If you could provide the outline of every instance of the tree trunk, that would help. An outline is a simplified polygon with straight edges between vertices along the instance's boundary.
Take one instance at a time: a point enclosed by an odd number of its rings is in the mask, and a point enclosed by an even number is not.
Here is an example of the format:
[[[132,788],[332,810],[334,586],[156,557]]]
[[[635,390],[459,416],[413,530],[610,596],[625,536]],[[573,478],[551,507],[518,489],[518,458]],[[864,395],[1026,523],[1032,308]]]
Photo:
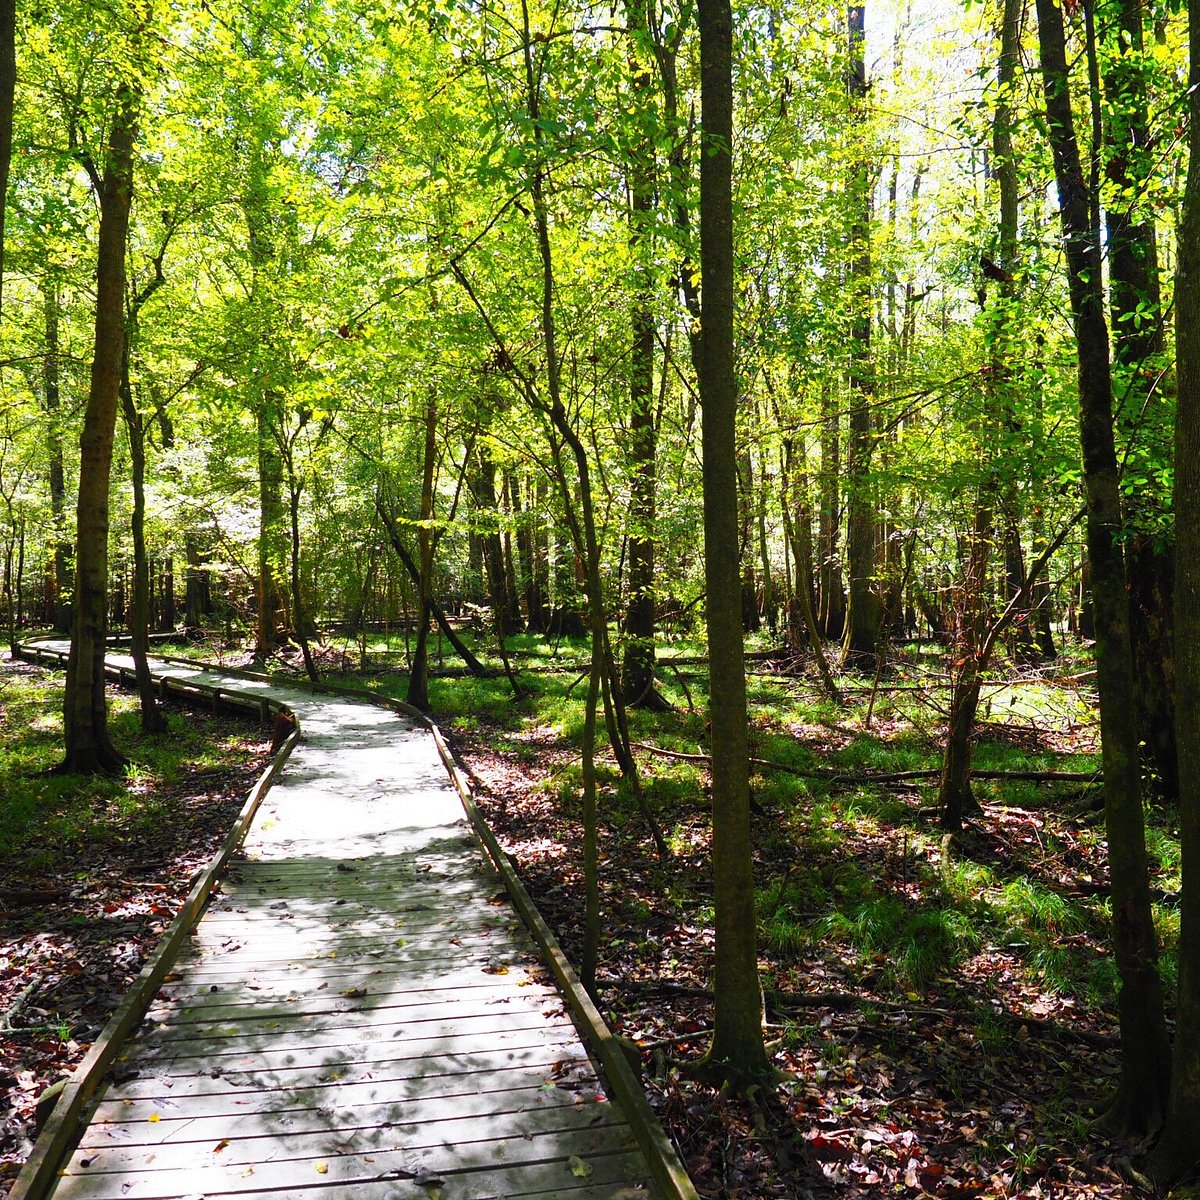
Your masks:
[[[42,366],[43,400],[47,416],[47,435],[49,466],[49,487],[53,530],[52,539],[51,591],[53,628],[56,633],[68,633],[71,628],[71,542],[64,534],[66,490],[64,456],[60,422],[61,390],[59,330],[60,301],[57,280],[49,274],[45,282],[44,301],[45,343]]]
[[[734,358],[734,276],[732,186],[733,97],[732,92],[732,23],[729,0],[699,0],[703,151],[700,155],[702,314],[700,392],[703,415],[702,443],[706,602],[710,683],[709,714],[711,725],[715,932],[714,1035],[706,1060],[708,1071],[737,1088],[765,1080],[772,1072],[763,1041],[749,809],[746,683],[740,597],[736,433],[737,391]]]
[[[957,634],[950,646],[951,698],[938,802],[942,829],[954,834],[961,830],[965,813],[975,805],[971,781],[973,742],[981,684],[993,640],[984,636],[986,580],[992,555],[994,502],[998,462],[990,434],[997,424],[982,414],[976,429],[983,469],[956,612]],[[1009,423],[1012,408],[1013,300],[1018,228],[1018,183],[1011,136],[1011,96],[1018,65],[1022,0],[1005,0],[1001,14],[1000,49],[997,65],[997,99],[993,122],[993,165],[999,193],[998,263],[1001,279],[993,302],[982,301],[987,319],[991,392],[987,409],[1001,413],[1000,422]],[[1026,584],[1018,534],[1015,554],[1020,574],[1015,578],[1011,541],[1005,547],[1005,573],[1009,589],[1006,598],[1019,626]],[[1007,523],[1006,542],[1015,530],[1015,493],[1006,488],[1003,501]],[[1016,477],[1010,469],[1003,476]]]
[[[0,316],[2,311],[4,268],[5,217],[12,150],[16,73],[15,34],[16,0],[0,0]]]
[[[131,516],[131,535],[134,559],[132,596],[130,612],[131,655],[134,661],[136,682],[139,696],[142,730],[148,733],[162,732],[166,727],[148,664],[151,598],[150,593],[150,573],[145,536],[145,432],[143,415],[138,411],[134,402],[130,377],[128,346],[126,346],[122,367],[120,396],[130,449],[133,500]],[[127,339],[133,330],[127,326]]]
[[[1109,53],[1104,56],[1104,86],[1107,100],[1106,171],[1115,201],[1106,208],[1107,241],[1114,370],[1121,402],[1117,417],[1129,462],[1147,461],[1152,470],[1170,457],[1167,396],[1154,396],[1155,381],[1163,364],[1163,320],[1155,225],[1138,211],[1147,182],[1155,168],[1149,122],[1141,0],[1117,0]],[[1174,714],[1173,547],[1166,497],[1147,487],[1127,492],[1124,514],[1128,532],[1127,568],[1131,611],[1131,631],[1144,776],[1155,780],[1163,798],[1174,801],[1178,789]]]
[[[820,503],[818,535],[819,568],[818,573],[818,623],[825,638],[835,642],[840,641],[845,631],[845,594],[840,564],[839,538],[840,524],[840,464],[841,436],[839,407],[834,403],[831,390],[827,387],[822,391],[821,462],[819,481]]]
[[[107,725],[104,667],[108,590],[109,491],[115,427],[125,344],[125,255],[133,185],[133,155],[138,97],[132,85],[122,84],[119,90],[99,185],[100,221],[98,244],[94,346],[90,386],[80,443],[80,467],[77,506],[77,545],[72,634],[64,701],[65,757],[61,770],[72,773],[116,772],[126,763],[112,744]]]
[[[1178,236],[1178,266],[1175,289],[1178,402],[1174,445],[1176,469],[1174,498],[1177,562],[1175,625],[1176,647],[1176,720],[1178,724],[1179,802],[1182,867],[1179,973],[1174,1052],[1166,1126],[1151,1159],[1152,1172],[1164,1187],[1195,1174],[1200,1165],[1200,1145],[1195,1134],[1200,1125],[1200,739],[1195,736],[1200,724],[1200,14],[1189,14],[1190,77],[1187,98],[1189,118],[1189,167]]]
[[[260,666],[266,664],[279,645],[280,635],[280,614],[283,606],[278,574],[283,567],[282,524],[282,466],[276,442],[278,431],[278,396],[268,390],[260,399],[256,410],[258,450],[259,526],[257,551],[255,660]]]
[[[852,219],[847,289],[852,315],[849,381],[849,433],[846,482],[847,496],[847,567],[849,590],[842,659],[846,666],[864,666],[878,655],[881,629],[881,605],[876,583],[876,516],[871,496],[869,474],[874,442],[872,407],[874,388],[871,355],[870,231],[871,217],[871,172],[865,153],[854,165],[851,186]],[[857,124],[864,120],[868,90],[865,68],[865,5],[851,3],[848,11],[850,121]]]
[[[625,0],[630,34],[629,65],[634,108],[647,131],[632,148],[629,158],[629,239],[636,272],[635,293],[630,319],[632,340],[629,371],[630,414],[627,453],[630,489],[628,600],[625,615],[621,689],[628,704],[660,708],[666,706],[655,686],[656,653],[655,649],[656,617],[654,591],[656,494],[656,451],[657,433],[654,403],[655,322],[653,308],[654,283],[652,226],[655,196],[655,163],[652,130],[651,72],[640,60],[648,44],[647,0]]]
[[[1170,1074],[1170,1058],[1158,965],[1158,944],[1152,916],[1144,836],[1133,669],[1122,537],[1123,527],[1113,430],[1111,374],[1105,317],[1099,231],[1091,222],[1091,193],[1082,171],[1071,108],[1062,14],[1054,0],[1037,0],[1039,35],[1049,137],[1054,158],[1078,359],[1081,443],[1087,504],[1087,541],[1097,638],[1096,657],[1115,955],[1121,979],[1119,1006],[1122,1070],[1120,1090],[1108,1117],[1115,1128],[1144,1134],[1161,1126]]]
[[[437,413],[436,398],[432,390],[427,401],[424,425],[425,429],[420,520],[418,531],[418,547],[419,559],[417,632],[406,702],[418,708],[426,711],[429,706],[428,681],[428,638],[432,592],[433,543],[430,525],[433,514]]]

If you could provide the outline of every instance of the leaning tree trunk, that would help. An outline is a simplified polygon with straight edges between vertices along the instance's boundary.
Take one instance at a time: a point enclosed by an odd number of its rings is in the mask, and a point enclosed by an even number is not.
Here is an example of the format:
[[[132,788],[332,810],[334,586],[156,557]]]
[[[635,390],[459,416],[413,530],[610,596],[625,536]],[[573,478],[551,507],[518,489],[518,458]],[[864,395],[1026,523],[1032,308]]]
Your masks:
[[[1055,165],[1074,330],[1077,343],[1081,443],[1087,506],[1087,543],[1096,634],[1096,657],[1114,946],[1121,982],[1119,1005],[1122,1074],[1120,1089],[1108,1118],[1114,1128],[1145,1134],[1161,1126],[1170,1074],[1170,1050],[1166,1030],[1146,859],[1128,599],[1122,543],[1123,526],[1113,424],[1108,334],[1105,318],[1099,232],[1091,220],[1090,190],[1082,170],[1071,107],[1062,14],[1054,0],[1037,0],[1039,35],[1049,137]]]
[[[126,762],[112,744],[107,725],[104,666],[108,584],[109,487],[125,339],[125,254],[133,186],[133,153],[138,95],[132,86],[124,83],[119,90],[102,175],[97,178],[100,206],[93,356],[90,387],[81,436],[77,513],[77,542],[74,614],[64,702],[65,758],[61,770],[75,773],[118,772]]]
[[[1179,972],[1175,1041],[1166,1125],[1150,1162],[1158,1182],[1167,1186],[1200,1170],[1200,1145],[1195,1134],[1200,1125],[1200,739],[1195,736],[1200,724],[1200,12],[1189,15],[1190,70],[1189,109],[1189,169],[1178,235],[1179,263],[1175,286],[1178,401],[1175,431],[1175,513],[1177,568],[1175,622],[1176,644],[1176,719],[1178,727],[1179,797],[1182,867]]]
[[[748,778],[747,707],[739,571],[736,433],[737,390],[734,357],[734,279],[732,177],[733,108],[732,79],[732,21],[729,0],[700,0],[701,76],[701,270],[703,279],[700,392],[703,414],[702,440],[706,603],[710,684],[709,714],[711,725],[715,941],[713,1041],[706,1057],[707,1070],[738,1088],[761,1082],[772,1074],[762,1033],[762,1000],[758,970]]]

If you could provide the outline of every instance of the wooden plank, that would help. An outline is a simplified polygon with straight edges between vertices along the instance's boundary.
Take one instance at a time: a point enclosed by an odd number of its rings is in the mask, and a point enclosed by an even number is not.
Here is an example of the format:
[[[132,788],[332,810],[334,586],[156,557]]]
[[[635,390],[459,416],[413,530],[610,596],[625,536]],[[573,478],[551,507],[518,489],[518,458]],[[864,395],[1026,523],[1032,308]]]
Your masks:
[[[560,994],[542,978],[531,975],[521,966],[511,966],[506,976],[481,975],[476,964],[427,979],[415,980],[404,978],[389,966],[375,965],[369,968],[349,963],[331,963],[328,969],[313,970],[305,963],[300,962],[272,971],[191,973],[167,976],[158,999],[177,1000],[189,997],[237,992],[248,994],[247,999],[287,996],[325,986],[338,991],[360,988],[383,991],[402,989],[415,1003],[443,995],[510,995],[514,986],[529,994],[557,998]]]
[[[299,739],[298,730],[293,730],[251,791],[225,841],[196,880],[169,929],[64,1089],[9,1193],[9,1200],[37,1200],[51,1187],[57,1165],[76,1136],[81,1115],[130,1031],[134,1028],[183,947],[188,934],[232,854],[241,843],[271,783],[287,761]]]
[[[251,1167],[210,1165],[188,1168],[181,1179],[173,1172],[141,1171],[112,1175],[78,1167],[62,1176],[57,1192],[61,1200],[91,1200],[119,1196],[127,1200],[150,1200],[161,1196],[200,1195],[213,1197],[251,1186],[258,1192],[301,1186],[350,1187],[383,1179],[410,1180],[484,1171],[500,1163],[512,1167],[532,1169],[548,1186],[568,1185],[574,1177],[569,1159],[620,1154],[634,1146],[630,1130],[604,1126],[584,1133],[511,1139],[503,1144],[494,1142],[422,1149],[393,1149],[346,1153],[327,1147],[324,1155],[292,1160],[259,1162]]]
[[[517,1013],[497,1012],[489,1016],[465,1017],[460,1022],[430,1019],[400,1024],[387,1013],[356,1012],[293,1018],[284,1017],[247,1023],[235,1017],[224,1023],[201,1023],[176,1027],[161,1025],[138,1040],[147,1052],[180,1050],[187,1046],[199,1046],[212,1053],[227,1053],[231,1044],[254,1047],[272,1042],[289,1048],[375,1039],[393,1041],[444,1041],[467,1038],[478,1040],[491,1037],[502,1039],[513,1034],[539,1030],[569,1030],[572,1022],[563,1014],[547,1016],[537,1012]]]
[[[408,1069],[417,1074],[427,1073],[426,1059],[437,1059],[448,1073],[464,1073],[476,1065],[485,1069],[497,1062],[515,1067],[543,1062],[543,1054],[558,1060],[584,1055],[572,1029],[565,1026],[550,1030],[521,1031],[498,1041],[461,1038],[452,1044],[445,1040],[398,1042],[388,1039],[322,1046],[277,1046],[262,1048],[231,1044],[224,1054],[198,1043],[190,1044],[195,1053],[139,1054],[134,1063],[121,1064],[120,1071],[137,1070],[142,1076],[159,1079],[169,1076],[176,1085],[196,1077],[222,1078],[229,1074],[320,1071],[332,1076],[367,1069],[393,1073]]]
[[[265,1029],[251,1035],[241,1032],[231,1025],[226,1032],[193,1038],[165,1037],[156,1029],[139,1038],[136,1063],[159,1069],[169,1060],[194,1057],[278,1053],[298,1062],[304,1053],[345,1048],[349,1042],[356,1060],[377,1045],[385,1045],[397,1056],[426,1057],[440,1048],[449,1053],[467,1053],[480,1049],[561,1042],[576,1036],[576,1029],[568,1019],[541,1021],[501,1031],[493,1028],[481,1033],[423,1027],[420,1036],[401,1036],[393,1024],[330,1023],[326,1028],[287,1030],[287,1037],[280,1037],[277,1030]]]
[[[374,1085],[376,1095],[365,1085],[343,1096],[304,1089],[265,1091],[222,1104],[219,1097],[186,1098],[178,1101],[168,1095],[141,1101],[104,1102],[80,1142],[84,1151],[116,1142],[131,1146],[155,1146],[167,1143],[208,1142],[226,1137],[255,1138],[339,1130],[386,1128],[402,1132],[401,1126],[471,1117],[478,1128],[490,1128],[492,1116],[517,1113],[538,1114],[557,1108],[579,1109],[614,1120],[620,1115],[607,1100],[595,1100],[595,1093],[536,1083],[479,1093],[471,1089],[471,1081],[460,1076],[459,1091],[452,1093],[423,1088],[422,1079]]]
[[[585,1133],[620,1123],[622,1115],[609,1104],[584,1109],[574,1106],[559,1106],[511,1112],[488,1113],[485,1123],[475,1113],[406,1122],[389,1118],[389,1111],[402,1112],[401,1105],[354,1113],[354,1124],[346,1125],[342,1111],[322,1121],[316,1114],[288,1114],[282,1144],[273,1144],[280,1133],[279,1123],[257,1134],[239,1124],[232,1135],[200,1136],[185,1142],[166,1140],[140,1145],[100,1140],[75,1152],[66,1169],[68,1173],[119,1173],[190,1170],[210,1164],[228,1166],[323,1157],[330,1153],[331,1138],[338,1151],[369,1152],[372,1148],[422,1150],[450,1146],[493,1145],[515,1139],[530,1142],[554,1133]],[[300,1117],[307,1117],[310,1128],[299,1127]],[[379,1119],[370,1121],[371,1111]]]
[[[536,1197],[540,1200],[647,1200],[649,1193],[644,1161],[639,1153],[622,1152],[589,1158],[590,1176],[580,1179],[569,1161],[498,1166],[470,1173],[446,1173],[414,1179],[379,1175],[354,1182],[353,1200],[435,1200],[499,1200],[519,1200],[523,1197]],[[127,1192],[109,1191],[80,1175],[61,1180],[57,1200],[124,1200]],[[336,1182],[328,1183],[314,1171],[312,1181],[299,1186],[271,1190],[269,1200],[329,1200],[339,1195]],[[237,1190],[202,1193],[213,1200],[265,1200],[254,1176],[242,1179]],[[189,1189],[161,1189],[133,1200],[170,1200],[201,1195]]]
[[[260,1137],[283,1129],[298,1133],[324,1130],[334,1121],[339,1128],[399,1127],[420,1122],[471,1117],[482,1128],[490,1127],[490,1116],[508,1113],[537,1113],[564,1107],[590,1112],[603,1110],[616,1120],[620,1112],[586,1078],[567,1087],[567,1079],[553,1080],[543,1071],[479,1073],[447,1079],[437,1074],[400,1081],[365,1081],[342,1088],[298,1088],[176,1099],[169,1094],[138,1101],[105,1101],[82,1139],[84,1147],[114,1144],[156,1145],[168,1142],[206,1141],[215,1131],[217,1137]],[[578,1068],[586,1075],[588,1066]]]
[[[440,997],[415,1000],[401,980],[366,988],[350,988],[344,993],[335,989],[298,991],[284,997],[257,999],[251,996],[209,992],[190,997],[156,1001],[147,1014],[149,1019],[170,1024],[176,1031],[192,1025],[222,1024],[235,1020],[247,1023],[252,1031],[257,1021],[300,1020],[332,1014],[369,1012],[406,1026],[424,1021],[482,1019],[503,1012],[559,1017],[566,1013],[561,996],[511,991],[506,994],[491,991],[481,998],[449,989]]]
[[[438,1054],[429,1059],[414,1058],[301,1066],[292,1065],[260,1070],[252,1064],[241,1068],[212,1069],[209,1060],[195,1060],[196,1074],[145,1073],[110,1085],[96,1111],[102,1115],[103,1104],[162,1097],[238,1097],[243,1093],[282,1088],[338,1091],[365,1082],[394,1083],[417,1078],[428,1091],[432,1080],[444,1080],[446,1089],[503,1090],[519,1086],[543,1086],[589,1064],[582,1046],[541,1044],[520,1050],[485,1050],[466,1055]]]

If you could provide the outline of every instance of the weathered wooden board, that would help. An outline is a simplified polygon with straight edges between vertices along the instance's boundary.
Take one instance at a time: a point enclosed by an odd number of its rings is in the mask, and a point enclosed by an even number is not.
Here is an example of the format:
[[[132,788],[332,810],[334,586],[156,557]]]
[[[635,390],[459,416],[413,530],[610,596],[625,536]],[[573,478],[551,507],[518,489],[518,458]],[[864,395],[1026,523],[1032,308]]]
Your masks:
[[[573,1107],[491,1114],[481,1123],[476,1112],[465,1111],[439,1119],[391,1121],[386,1108],[364,1111],[349,1122],[341,1111],[323,1120],[315,1113],[279,1113],[273,1123],[263,1120],[257,1129],[239,1125],[233,1136],[204,1136],[178,1142],[168,1134],[159,1141],[136,1145],[106,1142],[101,1137],[77,1151],[66,1167],[70,1174],[186,1170],[211,1165],[230,1166],[313,1158],[320,1159],[334,1151],[417,1150],[476,1147],[497,1149],[510,1161],[517,1161],[504,1144],[513,1139],[528,1143],[530,1153],[542,1158],[547,1137],[575,1134],[584,1142],[594,1131],[620,1125],[621,1115],[610,1105],[586,1111]]]
[[[402,1166],[387,1173],[365,1155],[360,1179],[333,1178],[315,1170],[321,1161],[331,1167],[334,1157],[313,1163],[304,1178],[269,1188],[270,1200],[319,1200],[344,1193],[349,1184],[354,1200],[515,1200],[528,1196],[546,1200],[644,1200],[650,1194],[641,1155],[621,1150],[615,1153],[590,1155],[581,1161],[591,1174],[581,1176],[576,1173],[580,1168],[569,1159],[510,1165],[488,1164],[480,1169],[457,1172],[442,1170],[436,1175],[412,1173]],[[206,1197],[215,1200],[263,1200],[264,1190],[256,1168],[254,1174],[233,1170],[226,1173],[237,1177],[231,1186],[220,1188],[211,1177],[196,1181],[196,1189],[182,1192],[169,1190],[164,1179],[142,1176],[135,1191],[133,1179],[123,1180],[119,1190],[101,1176],[90,1178],[84,1173],[63,1178],[56,1194],[61,1200],[178,1200],[182,1197]]]
[[[620,1120],[612,1105],[588,1092],[577,1092],[548,1080],[537,1086],[494,1088],[481,1092],[464,1083],[452,1094],[424,1095],[419,1081],[374,1081],[371,1086],[344,1090],[349,1099],[314,1094],[305,1089],[244,1093],[233,1099],[160,1096],[151,1100],[102,1103],[81,1144],[84,1149],[118,1143],[156,1146],[169,1142],[207,1142],[225,1137],[254,1137],[319,1132],[333,1128],[374,1129],[472,1117],[478,1128],[491,1129],[493,1118],[515,1113],[525,1114],[532,1122],[556,1109],[577,1109],[586,1116],[583,1122]],[[372,1090],[383,1094],[371,1098]]]
[[[316,1105],[333,1101],[349,1103],[379,1095],[428,1097],[496,1093],[531,1088],[551,1095],[551,1088],[571,1093],[572,1101],[597,1095],[591,1091],[588,1060],[564,1047],[525,1051],[510,1059],[502,1051],[464,1057],[448,1056],[308,1068],[244,1069],[184,1077],[172,1074],[141,1078],[113,1087],[95,1110],[95,1119],[110,1121],[137,1114],[134,1104],[145,1103],[152,1105],[144,1115],[172,1110],[187,1100],[189,1111],[201,1116],[224,1112],[235,1115],[255,1105],[265,1092],[305,1093]]]
[[[500,1012],[538,1012],[545,1016],[563,1014],[562,999],[545,989],[510,990],[506,993],[493,988],[412,992],[393,975],[368,985],[340,989],[323,987],[294,989],[276,998],[234,993],[232,989],[202,991],[183,997],[173,996],[156,1000],[147,1014],[150,1020],[169,1023],[173,1027],[191,1024],[223,1023],[235,1018],[247,1022],[285,1018],[296,1020],[331,1014],[364,1013],[387,1013],[390,1019],[405,1022],[485,1017]]]

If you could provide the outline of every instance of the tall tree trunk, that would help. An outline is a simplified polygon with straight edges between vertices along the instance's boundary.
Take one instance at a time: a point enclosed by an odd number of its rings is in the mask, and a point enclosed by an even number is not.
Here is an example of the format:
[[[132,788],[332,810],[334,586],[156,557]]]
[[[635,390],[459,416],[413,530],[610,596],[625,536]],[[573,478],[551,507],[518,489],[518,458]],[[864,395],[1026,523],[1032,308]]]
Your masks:
[[[843,663],[862,666],[878,654],[881,629],[881,605],[876,583],[876,515],[871,495],[869,475],[874,443],[872,408],[874,385],[871,351],[870,231],[872,202],[870,165],[863,150],[853,169],[851,184],[852,219],[847,289],[852,315],[849,381],[849,433],[846,482],[847,496],[847,571],[849,578],[849,593],[843,645]],[[848,82],[852,124],[864,124],[868,89],[865,66],[865,5],[850,4],[847,11],[849,51]]]
[[[0,316],[2,312],[4,269],[5,217],[12,150],[16,73],[15,34],[16,0],[0,0]]]
[[[938,801],[942,829],[952,833],[960,832],[965,814],[974,804],[971,776],[973,744],[980,689],[992,642],[984,637],[986,583],[993,542],[993,497],[997,481],[990,432],[996,423],[983,414],[978,421],[980,452],[985,468],[979,490],[964,572],[955,609],[956,635],[950,647],[951,698]],[[1018,226],[1018,182],[1011,135],[1012,97],[1020,49],[1020,20],[1023,0],[1003,0],[997,70],[997,99],[993,122],[993,167],[999,193],[998,251],[998,294],[990,305],[983,299],[988,326],[989,364],[993,394],[987,407],[1007,421],[1012,405],[1013,308]],[[1026,589],[1023,564],[1014,582],[1010,557],[1006,552],[1007,602],[1020,604]],[[1006,490],[1002,496],[1008,527],[1015,525],[1015,496]],[[1004,477],[1016,477],[1012,470],[1003,472]]]
[[[1179,803],[1182,867],[1179,973],[1174,1053],[1166,1125],[1150,1163],[1157,1180],[1166,1187],[1196,1173],[1200,1165],[1200,1144],[1195,1133],[1200,1126],[1200,739],[1195,734],[1200,725],[1200,12],[1189,13],[1190,85],[1187,96],[1189,165],[1178,238],[1179,259],[1175,287],[1178,402],[1174,444],[1176,468],[1174,497],[1177,564],[1175,623],[1176,649],[1176,720],[1179,731]]]
[[[1106,209],[1107,240],[1114,369],[1120,397],[1118,424],[1131,462],[1149,458],[1153,466],[1169,457],[1168,397],[1160,392],[1155,403],[1155,381],[1163,364],[1164,336],[1155,223],[1140,211],[1144,189],[1155,167],[1148,115],[1147,61],[1143,43],[1142,0],[1117,0],[1103,75],[1107,101],[1105,170],[1115,199]],[[1140,488],[1126,493],[1125,518],[1128,529],[1127,568],[1131,609],[1131,630],[1144,775],[1155,779],[1163,797],[1174,801],[1178,787],[1174,713],[1173,582],[1175,565],[1166,502],[1154,489]]]
[[[115,428],[125,344],[125,254],[133,187],[133,152],[139,96],[131,84],[120,85],[104,160],[103,174],[95,177],[100,205],[93,359],[89,392],[80,443],[80,467],[77,506],[77,544],[72,633],[64,702],[65,756],[62,771],[88,773],[120,770],[126,761],[113,746],[107,726],[104,666],[108,589],[109,490]]]
[[[42,366],[43,400],[47,416],[47,444],[49,464],[49,487],[53,530],[51,575],[52,587],[52,619],[55,632],[66,633],[71,630],[71,543],[64,535],[66,486],[62,432],[60,425],[61,393],[59,326],[59,309],[60,301],[57,279],[49,273],[45,282],[44,300],[45,344]]]
[[[1091,220],[1091,192],[1082,170],[1071,107],[1062,14],[1054,0],[1036,0],[1049,140],[1054,158],[1078,359],[1081,443],[1087,504],[1087,541],[1097,638],[1095,651],[1101,723],[1103,771],[1115,956],[1121,978],[1119,1005],[1122,1070],[1121,1088],[1108,1117],[1113,1128],[1146,1133],[1161,1126],[1170,1074],[1170,1052],[1165,1025],[1157,943],[1151,909],[1142,807],[1134,681],[1122,537],[1123,527],[1114,439],[1108,333],[1105,318],[1099,232]]]
[[[630,414],[627,453],[630,487],[628,601],[625,614],[621,688],[627,703],[662,708],[666,704],[655,688],[655,649],[656,615],[654,598],[657,434],[654,400],[655,321],[653,310],[654,281],[652,225],[655,194],[655,154],[652,133],[652,73],[640,58],[647,51],[649,23],[646,0],[625,0],[630,35],[629,64],[634,107],[646,131],[632,148],[629,160],[629,238],[636,276],[630,321],[632,338],[629,373]]]
[[[732,21],[729,0],[699,0],[702,152],[700,156],[702,313],[700,392],[703,414],[702,436],[706,605],[710,683],[709,716],[711,722],[714,902],[715,911],[714,1034],[705,1064],[713,1074],[738,1088],[762,1081],[772,1073],[763,1040],[749,808],[746,684],[740,598],[736,431],[737,392],[734,356],[734,284],[732,174],[733,116],[732,71]]]

